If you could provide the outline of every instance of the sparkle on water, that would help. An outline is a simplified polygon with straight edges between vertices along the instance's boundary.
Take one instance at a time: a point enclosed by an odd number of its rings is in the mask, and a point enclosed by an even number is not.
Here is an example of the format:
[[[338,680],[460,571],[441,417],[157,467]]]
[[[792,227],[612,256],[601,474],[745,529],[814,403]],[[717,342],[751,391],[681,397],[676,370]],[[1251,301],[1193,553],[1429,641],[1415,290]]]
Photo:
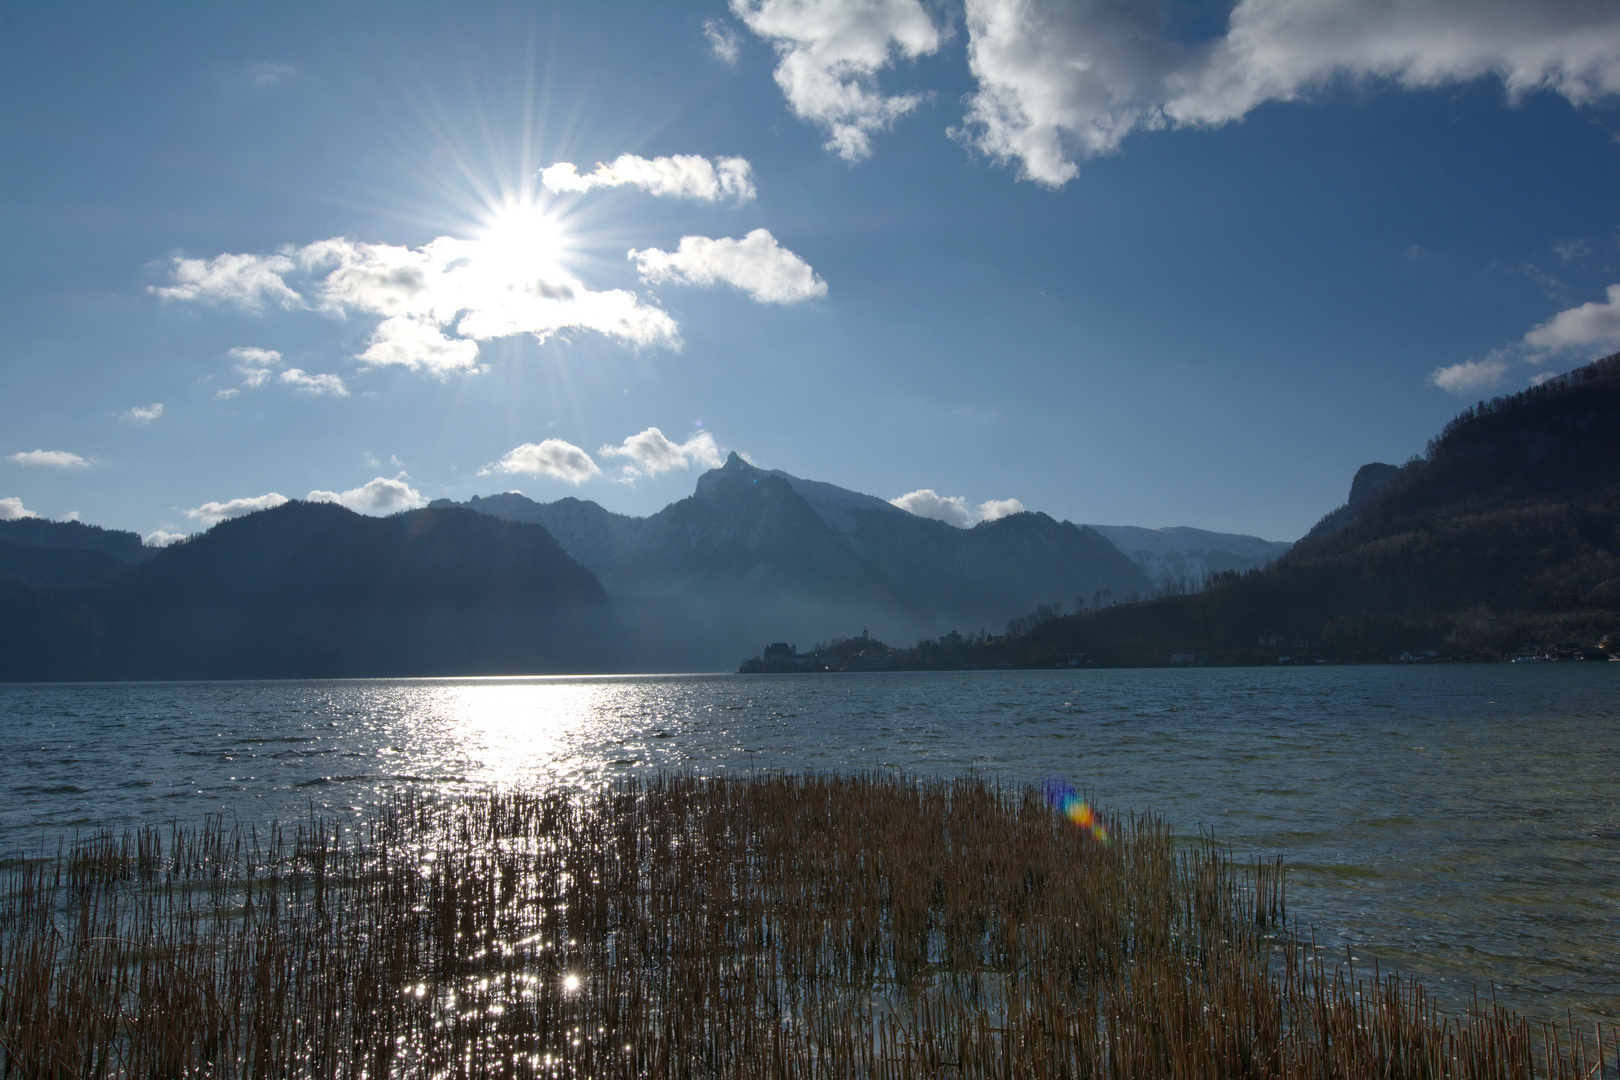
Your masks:
[[[178,820],[194,824],[211,812],[244,822],[350,814],[406,786],[450,791],[500,787],[594,788],[614,776],[662,771],[891,770],[946,777],[972,771],[1024,786],[1056,774],[1085,780],[1089,805],[1158,812],[1186,837],[1209,832],[1241,852],[1283,857],[1289,869],[1290,913],[1313,925],[1321,944],[1418,975],[1455,1001],[1473,986],[1530,1016],[1620,1017],[1620,748],[1620,664],[1230,670],[657,677],[0,686],[8,745],[8,797],[0,802],[0,849],[48,847],[76,829]]]

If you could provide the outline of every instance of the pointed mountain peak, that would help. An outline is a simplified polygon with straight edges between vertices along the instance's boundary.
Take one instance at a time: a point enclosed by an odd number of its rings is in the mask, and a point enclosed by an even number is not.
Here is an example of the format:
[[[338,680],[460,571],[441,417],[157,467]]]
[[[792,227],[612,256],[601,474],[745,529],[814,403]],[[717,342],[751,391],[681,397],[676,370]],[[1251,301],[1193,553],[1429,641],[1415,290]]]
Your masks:
[[[694,493],[697,498],[711,498],[721,489],[740,483],[757,483],[768,474],[745,461],[739,454],[733,451],[728,456],[721,467],[709,470],[699,476]]]

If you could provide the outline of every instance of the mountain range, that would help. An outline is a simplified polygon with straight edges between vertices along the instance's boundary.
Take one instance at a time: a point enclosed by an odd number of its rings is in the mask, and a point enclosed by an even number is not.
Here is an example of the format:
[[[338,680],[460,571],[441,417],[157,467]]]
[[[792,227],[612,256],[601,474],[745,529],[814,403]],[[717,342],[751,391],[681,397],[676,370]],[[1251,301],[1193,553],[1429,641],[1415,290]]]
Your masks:
[[[448,502],[382,519],[363,517],[336,505],[295,502],[235,519],[162,551],[142,547],[138,537],[72,522],[0,521],[0,678],[222,678],[648,670],[726,670],[770,640],[810,643],[868,631],[887,640],[910,641],[955,630],[994,634],[1030,608],[1087,610],[1184,589],[1212,572],[1261,565],[1288,545],[1191,529],[1152,530],[1078,525],[1037,512],[1018,513],[964,528],[912,514],[882,499],[752,466],[736,454],[698,478],[694,493],[645,518],[629,517],[572,497],[542,504],[513,493]]]
[[[470,500],[467,509],[542,525],[619,600],[666,605],[657,613],[675,634],[649,632],[682,651],[666,658],[678,667],[727,668],[766,640],[825,639],[865,629],[891,640],[908,640],[952,629],[999,628],[1008,618],[1038,603],[1108,592],[1146,595],[1152,587],[1139,568],[1096,532],[1037,513],[1018,514],[965,529],[915,515],[872,496],[753,467],[733,453],[723,466],[699,476],[694,494],[644,519],[615,514],[591,502],[567,499],[541,505],[514,493]]]
[[[618,670],[630,665],[625,633],[600,583],[562,551],[544,529],[459,510],[417,510],[382,519],[364,517],[335,504],[294,502],[233,520],[109,575],[62,585],[0,575],[0,679],[187,679],[493,674]]]
[[[1620,647],[1620,353],[1514,394],[1464,410],[1415,458],[1399,467],[1373,462],[1356,473],[1347,500],[1293,547],[1199,530],[1084,526],[1025,511],[965,528],[917,516],[877,498],[751,465],[735,454],[699,478],[693,495],[639,519],[570,497],[542,504],[511,492],[374,519],[335,505],[296,502],[229,521],[155,554],[134,536],[72,522],[0,521],[0,678],[186,678],[726,669],[767,642],[855,637],[899,641],[936,635],[893,666],[1020,666],[1495,658],[1513,654],[1577,656],[1597,645]]]
[[[964,528],[911,513],[879,498],[753,466],[733,452],[722,466],[699,477],[694,494],[644,518],[627,517],[572,497],[540,504],[515,493],[475,497],[460,506],[493,516],[544,525],[568,553],[592,571],[617,601],[639,603],[642,616],[659,624],[643,636],[671,643],[661,658],[675,666],[730,667],[768,640],[822,641],[864,630],[887,640],[913,640],[954,630],[997,632],[1014,616],[1053,600],[1080,609],[1147,597],[1161,587],[1098,528],[1056,521],[1042,512],[1022,512]],[[1161,540],[1154,572],[1171,562],[1184,573],[1213,550],[1214,569],[1260,565],[1288,546],[1195,530],[1134,530]]]

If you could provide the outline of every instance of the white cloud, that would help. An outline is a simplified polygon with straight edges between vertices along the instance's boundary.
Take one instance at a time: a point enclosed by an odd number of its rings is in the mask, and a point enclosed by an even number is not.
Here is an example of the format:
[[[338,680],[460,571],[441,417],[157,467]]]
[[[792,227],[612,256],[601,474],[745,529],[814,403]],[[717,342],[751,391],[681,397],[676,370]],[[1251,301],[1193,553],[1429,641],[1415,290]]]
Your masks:
[[[633,186],[656,196],[670,196],[713,202],[728,198],[740,203],[757,197],[749,162],[739,157],[716,158],[713,162],[699,155],[678,155],[648,159],[625,153],[610,163],[598,163],[592,172],[580,175],[573,163],[559,162],[540,172],[541,183],[552,191],[562,193],[582,193],[598,187]]]
[[[943,37],[919,0],[730,0],[731,11],[755,34],[773,43],[779,57],[774,76],[795,115],[824,127],[830,135],[826,147],[850,162],[870,156],[870,135],[888,128],[895,119],[913,110],[922,100],[918,94],[887,96],[878,90],[875,76],[897,58],[913,59],[937,51]]]
[[[1001,500],[989,500],[980,504],[979,509],[980,520],[993,521],[1005,517],[1024,512],[1025,508],[1019,499],[1013,498]]]
[[[780,246],[767,229],[755,229],[742,239],[683,236],[674,254],[657,249],[631,250],[627,256],[635,261],[641,278],[650,283],[670,282],[707,286],[723,281],[747,292],[755,301],[786,304],[826,295],[827,285],[800,256]]]
[[[163,416],[164,407],[162,403],[155,403],[149,406],[141,407],[133,407],[125,411],[121,416],[126,420],[136,423],[147,424]]]
[[[328,374],[309,374],[296,367],[280,372],[279,381],[305,393],[317,395],[349,396],[349,392],[339,376]]]
[[[381,317],[358,359],[368,366],[404,366],[444,378],[453,373],[477,371],[478,341],[527,333],[542,341],[561,331],[590,330],[634,344],[679,346],[678,328],[667,312],[642,303],[635,293],[622,290],[592,291],[561,267],[555,230],[538,211],[522,211],[499,218],[482,237],[473,241],[443,236],[416,248],[335,238],[265,256],[222,255],[211,261],[176,259],[174,285],[154,290],[168,300],[219,300],[257,311],[267,299],[340,317],[360,313]],[[249,386],[261,385],[281,356],[272,350],[233,349]],[[302,294],[287,284],[286,277],[300,275]]]
[[[941,520],[963,528],[971,526],[974,522],[974,516],[963,497],[947,497],[938,495],[933,489],[919,489],[890,500],[892,504],[917,516]]]
[[[1056,187],[1075,176],[1079,159],[1111,152],[1134,130],[1229,123],[1268,101],[1293,101],[1338,79],[1383,79],[1412,90],[1493,76],[1501,79],[1512,99],[1545,88],[1580,105],[1620,92],[1620,6],[1596,0],[1240,0],[1230,14],[1224,37],[1188,46],[1163,36],[1160,6],[1147,0],[1072,0],[1063,4],[1026,0],[966,0],[970,68],[978,83],[959,135],[993,158],[1018,164],[1025,178]]]
[[[252,347],[237,347],[229,350],[229,354],[239,362],[235,366],[237,372],[243,376],[243,387],[252,389],[263,385],[271,376],[270,368],[279,365],[282,361],[282,355],[279,351]],[[218,397],[234,397],[238,391],[233,389],[218,391]]]
[[[282,355],[279,351],[253,347],[235,347],[228,350],[229,354],[244,364],[250,366],[272,366],[281,363]]]
[[[222,521],[277,507],[289,501],[285,496],[273,492],[260,496],[239,498],[221,502],[207,502],[196,508],[185,510],[184,515],[197,521],[206,527],[210,527]]]
[[[563,270],[534,229],[495,230],[485,239],[470,241],[442,236],[417,249],[334,239],[305,247],[300,255],[311,269],[325,272],[318,282],[319,306],[339,313],[352,309],[383,316],[387,321],[377,329],[388,349],[385,359],[375,340],[362,358],[369,364],[396,363],[424,367],[433,373],[469,369],[468,341],[452,342],[426,331],[451,326],[464,339],[484,340],[528,333],[543,341],[562,329],[587,329],[638,344],[673,343],[677,328],[665,312],[642,305],[635,294],[620,290],[593,292]],[[406,330],[400,319],[412,320],[420,332]]]
[[[479,347],[475,341],[449,338],[431,321],[402,317],[384,319],[368,338],[367,347],[357,358],[369,367],[402,366],[412,370],[422,369],[442,379],[456,372],[473,373],[481,369],[478,363]]]
[[[63,521],[77,522],[81,520],[81,515],[80,511],[74,510],[64,515]]]
[[[85,457],[66,451],[46,450],[37,449],[29,452],[18,452],[9,456],[9,460],[23,465],[46,466],[58,468],[86,468],[90,463]]]
[[[25,508],[20,498],[16,497],[0,498],[0,521],[7,521],[38,517],[36,513]]]
[[[740,56],[740,43],[736,32],[718,19],[710,18],[703,22],[703,32],[713,55],[728,67],[735,67]]]
[[[1448,392],[1464,397],[1498,386],[1506,379],[1511,365],[1501,356],[1492,356],[1482,360],[1466,361],[1438,368],[1429,377],[1430,384]]]
[[[967,528],[981,521],[991,521],[1024,511],[1023,505],[1018,499],[988,500],[975,507],[969,505],[963,496],[941,496],[932,489],[920,489],[889,500],[892,504],[917,516],[940,520],[961,528]]]
[[[283,363],[283,356],[279,351],[254,347],[237,347],[229,350],[229,354],[239,362],[234,367],[242,377],[242,388],[256,389],[272,379],[305,393],[316,395],[349,396],[349,390],[339,376],[331,374],[310,374],[298,368],[289,368],[277,374],[271,370]],[[229,398],[237,395],[238,389],[226,389],[216,392],[218,397]],[[476,355],[476,345],[466,342]]]
[[[146,535],[143,539],[143,545],[147,547],[162,548],[187,540],[187,534],[170,532],[162,529],[158,529]]]
[[[173,285],[148,288],[164,300],[193,301],[204,300],[228,302],[255,311],[262,310],[267,300],[289,309],[303,305],[303,298],[285,283],[282,276],[295,270],[295,262],[285,252],[272,255],[222,254],[211,260],[175,257],[172,273]]]
[[[376,516],[385,516],[425,505],[426,499],[401,478],[390,479],[378,477],[361,486],[342,492],[315,490],[308,493],[305,501],[338,503],[358,513]]]
[[[480,476],[492,473],[538,475],[553,477],[577,486],[600,474],[600,469],[584,450],[560,439],[551,438],[538,443],[528,443],[518,446],[481,471]]]
[[[677,469],[701,465],[707,468],[718,468],[724,463],[724,457],[710,432],[693,433],[684,443],[676,444],[655,427],[650,427],[627,438],[619,446],[605,445],[598,450],[603,456],[628,459],[621,472],[625,479],[656,475]]]
[[[1610,285],[1607,290],[1607,301],[1594,301],[1563,311],[1531,330],[1524,338],[1524,343],[1534,349],[1551,351],[1595,347],[1601,351],[1620,346],[1620,285]]]

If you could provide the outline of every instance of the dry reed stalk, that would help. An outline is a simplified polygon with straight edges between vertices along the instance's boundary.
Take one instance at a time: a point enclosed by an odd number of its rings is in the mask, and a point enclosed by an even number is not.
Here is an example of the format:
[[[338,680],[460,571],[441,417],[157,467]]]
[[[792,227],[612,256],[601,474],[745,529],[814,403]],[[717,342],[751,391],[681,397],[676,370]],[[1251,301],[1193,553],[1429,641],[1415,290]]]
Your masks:
[[[1600,1077],[1606,1042],[1550,1026],[1536,1039],[1526,1021],[1493,1004],[1442,1017],[1418,983],[1378,972],[1361,979],[1288,931],[1281,863],[1239,864],[1213,842],[1178,847],[1162,820],[1106,818],[1111,847],[1065,824],[1034,791],[1010,791],[973,779],[922,781],[885,776],[772,776],[733,781],[668,775],[620,782],[595,793],[501,792],[436,801],[407,792],[348,831],[316,819],[262,836],[211,818],[201,828],[83,837],[51,859],[15,863],[0,873],[0,1077],[631,1077],[1430,1078]]]

